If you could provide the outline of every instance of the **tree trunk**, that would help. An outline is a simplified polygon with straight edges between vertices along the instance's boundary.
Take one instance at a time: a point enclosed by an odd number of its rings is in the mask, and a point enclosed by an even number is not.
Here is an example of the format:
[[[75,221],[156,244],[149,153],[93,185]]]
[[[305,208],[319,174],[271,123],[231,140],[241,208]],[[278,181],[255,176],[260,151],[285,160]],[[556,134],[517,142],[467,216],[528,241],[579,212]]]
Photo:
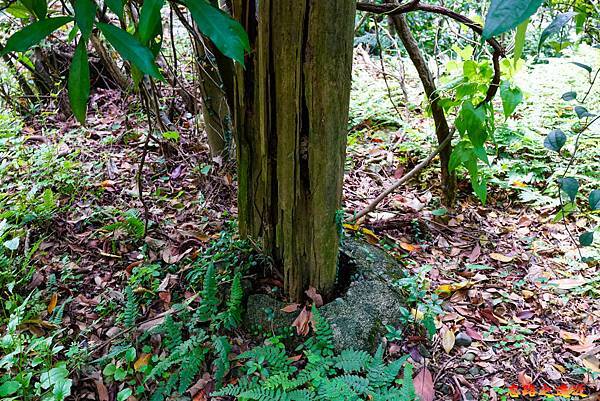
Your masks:
[[[295,1],[273,0],[234,0],[233,12],[249,34],[252,50],[244,68],[237,66],[234,86],[234,123],[237,146],[239,194],[238,199],[240,232],[244,235],[262,238],[265,251],[284,272],[284,285],[287,295],[297,301],[310,285],[326,296],[331,292],[335,283],[339,243],[336,214],[341,202],[350,89],[355,5],[354,0],[303,0]]]
[[[438,144],[442,144],[450,132],[443,108],[439,104],[439,100],[436,90],[435,82],[427,64],[419,49],[418,44],[412,34],[404,16],[402,15],[394,15],[390,17],[393,22],[395,30],[400,38],[409,56],[417,71],[430,104],[431,110],[435,125]],[[456,178],[455,173],[449,171],[449,162],[452,151],[451,141],[447,143],[449,144],[440,150],[441,178],[443,202],[447,207],[452,207],[455,201],[456,189]]]

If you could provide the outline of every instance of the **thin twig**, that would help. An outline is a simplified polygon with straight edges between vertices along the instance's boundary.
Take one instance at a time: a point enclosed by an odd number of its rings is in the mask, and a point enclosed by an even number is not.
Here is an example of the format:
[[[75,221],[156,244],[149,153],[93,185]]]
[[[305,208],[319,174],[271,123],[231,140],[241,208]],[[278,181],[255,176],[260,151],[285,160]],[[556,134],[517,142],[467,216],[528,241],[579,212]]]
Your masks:
[[[430,163],[451,140],[455,131],[453,129],[448,135],[429,156],[417,165],[409,172],[384,191],[378,196],[365,208],[353,216],[350,222],[356,221],[374,210],[381,201],[398,188],[416,175]]]

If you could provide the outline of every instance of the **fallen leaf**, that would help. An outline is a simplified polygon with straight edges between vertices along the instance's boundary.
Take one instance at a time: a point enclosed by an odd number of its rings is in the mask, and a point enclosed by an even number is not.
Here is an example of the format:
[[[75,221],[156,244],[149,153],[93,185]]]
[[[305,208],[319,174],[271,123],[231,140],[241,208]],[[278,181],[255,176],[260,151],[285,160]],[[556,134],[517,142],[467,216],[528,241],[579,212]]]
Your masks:
[[[441,339],[442,345],[446,353],[450,353],[453,348],[455,344],[455,335],[453,331],[449,329],[444,325],[441,329],[440,332]]]
[[[522,320],[526,320],[531,318],[535,315],[534,311],[530,310],[523,310],[517,314],[517,317]]]
[[[437,294],[444,295],[449,295],[456,291],[463,289],[468,288],[472,285],[472,281],[461,281],[463,282],[447,284],[443,284],[437,287],[435,291]]]
[[[140,371],[141,367],[147,366],[152,356],[152,354],[148,353],[149,354],[143,353],[145,354],[141,354],[134,364],[134,367],[135,371]]]
[[[404,242],[400,242],[400,247],[405,250],[409,252],[414,252],[419,250],[421,248],[417,245],[413,245],[409,243]]]
[[[413,381],[415,392],[419,397],[423,401],[433,401],[435,396],[434,384],[432,376],[428,369],[424,367],[419,372],[414,378]]]
[[[98,398],[99,401],[109,401],[109,396],[107,388],[103,382],[102,378],[100,377],[99,379],[95,380],[94,381],[96,387]]]
[[[52,295],[49,303],[47,309],[48,314],[52,314],[57,305],[58,298],[58,294],[56,292],[52,294]]]
[[[317,293],[317,291],[314,287],[310,286],[308,290],[305,291],[305,293],[314,303],[317,308],[322,306],[323,304],[323,300],[321,295]]]
[[[532,382],[532,380],[530,376],[526,374],[527,373],[523,370],[518,373],[518,380],[520,385],[523,386],[529,386]]]
[[[511,262],[514,258],[515,257],[505,255],[498,253],[492,253],[489,255],[492,259],[505,263]]]
[[[301,304],[294,303],[289,305],[288,305],[283,308],[280,310],[286,313],[291,313],[297,311],[300,305]]]
[[[309,332],[310,328],[310,322],[313,314],[304,307],[298,316],[292,324],[292,327],[296,327],[296,331],[298,335],[306,336]]]
[[[582,358],[582,362],[583,366],[595,373],[600,373],[600,361],[596,356],[592,355],[588,355]]]
[[[548,282],[551,285],[556,286],[560,289],[568,290],[569,289],[573,289],[581,286],[587,283],[587,280],[583,278],[578,278],[574,279],[562,279],[552,280]]]
[[[483,336],[477,331],[473,328],[469,327],[465,327],[465,331],[473,340],[482,341],[483,341]]]

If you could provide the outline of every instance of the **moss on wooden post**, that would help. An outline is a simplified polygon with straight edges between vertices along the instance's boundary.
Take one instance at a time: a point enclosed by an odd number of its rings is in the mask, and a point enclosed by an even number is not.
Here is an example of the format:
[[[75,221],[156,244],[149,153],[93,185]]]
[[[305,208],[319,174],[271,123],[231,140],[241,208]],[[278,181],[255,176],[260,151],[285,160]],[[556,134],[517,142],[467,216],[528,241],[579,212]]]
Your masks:
[[[335,215],[340,206],[345,156],[346,135],[350,90],[355,4],[354,0],[287,0],[234,0],[233,13],[245,27],[251,40],[252,52],[247,58],[245,68],[237,67],[234,92],[234,126],[237,144],[239,195],[239,223],[242,234],[262,238],[265,250],[284,271],[286,293],[293,299],[300,299],[305,289],[312,285],[324,294],[328,294],[334,286],[339,242]]]

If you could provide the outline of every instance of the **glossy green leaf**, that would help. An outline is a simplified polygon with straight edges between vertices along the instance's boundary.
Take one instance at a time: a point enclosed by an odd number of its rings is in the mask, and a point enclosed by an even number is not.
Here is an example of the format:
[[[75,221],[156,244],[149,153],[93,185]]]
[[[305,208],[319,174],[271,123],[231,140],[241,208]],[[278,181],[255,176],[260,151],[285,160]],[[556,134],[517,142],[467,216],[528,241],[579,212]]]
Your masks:
[[[22,386],[20,382],[14,381],[7,381],[0,385],[0,397],[7,397],[11,395],[16,393],[21,387]]]
[[[125,20],[124,19],[124,5],[123,0],[105,0],[105,3],[108,8],[118,16],[121,21]]]
[[[573,17],[577,13],[573,12],[567,12],[563,13],[559,13],[555,18],[543,31],[540,37],[538,45],[538,52],[540,51],[541,47],[548,37],[559,32]]]
[[[158,79],[163,79],[163,78],[154,60],[154,57],[151,51],[140,43],[134,36],[123,30],[113,25],[102,23],[97,23],[98,27],[109,42],[121,56],[124,59],[130,62],[142,71],[142,72]]]
[[[21,3],[29,10],[40,20],[45,19],[47,15],[48,7],[46,0],[21,0]]]
[[[577,93],[573,91],[570,91],[565,93],[560,97],[564,100],[567,101],[571,101],[576,99]]]
[[[148,44],[149,41],[156,36],[157,32],[160,32],[161,26],[161,10],[164,4],[164,0],[144,0],[140,15],[138,27],[138,38],[142,44]]]
[[[486,18],[484,28],[481,36],[485,40],[508,31],[516,27],[522,23],[535,13],[544,0],[492,0]]]
[[[571,177],[567,177],[559,179],[560,189],[566,193],[571,201],[574,202],[579,189],[579,183],[575,178]]]
[[[591,74],[592,72],[593,71],[591,66],[578,62],[570,62],[570,63],[575,65],[585,70],[589,73]]]
[[[4,54],[15,51],[22,52],[26,51],[33,46],[38,43],[60,27],[74,20],[72,17],[58,17],[56,18],[50,18],[38,21],[26,26],[22,29],[11,36],[8,40],[5,47],[1,53]]]
[[[521,58],[526,38],[527,27],[529,23],[529,19],[528,18],[517,27],[515,38],[514,55],[513,65],[516,66],[519,59]]]
[[[588,246],[592,245],[594,238],[594,232],[589,231],[591,232],[586,232],[582,233],[579,237],[579,241],[581,246]]]
[[[483,108],[477,108],[469,101],[463,103],[459,117],[463,120],[464,126],[472,143],[475,148],[483,146],[487,137],[487,132],[485,128],[485,120],[486,116]]]
[[[81,39],[76,48],[70,67],[68,81],[68,92],[71,108],[74,115],[80,123],[84,124],[87,112],[87,105],[90,94],[90,72],[86,45],[86,41]]]
[[[93,27],[96,11],[96,5],[94,1],[90,0],[76,0],[74,5],[75,19],[76,23],[80,30],[83,38],[86,40],[90,37]]]
[[[209,38],[224,55],[244,65],[244,53],[250,50],[249,40],[247,34],[241,25],[224,12],[212,6],[205,0],[186,0],[185,4],[189,9],[201,32]]]
[[[590,209],[593,211],[600,210],[600,190],[596,189],[591,192],[589,196],[589,201]]]
[[[506,119],[513,114],[517,106],[522,102],[523,98],[523,94],[521,90],[517,87],[512,87],[509,81],[504,81],[501,85],[500,90],[501,100],[502,98],[503,112]]]
[[[550,132],[547,136],[544,141],[544,146],[548,149],[556,152],[560,152],[560,151],[565,144],[567,139],[565,135],[561,129],[557,129]]]
[[[595,115],[589,112],[585,107],[581,106],[575,106],[574,109],[579,119],[580,118],[594,117]]]

